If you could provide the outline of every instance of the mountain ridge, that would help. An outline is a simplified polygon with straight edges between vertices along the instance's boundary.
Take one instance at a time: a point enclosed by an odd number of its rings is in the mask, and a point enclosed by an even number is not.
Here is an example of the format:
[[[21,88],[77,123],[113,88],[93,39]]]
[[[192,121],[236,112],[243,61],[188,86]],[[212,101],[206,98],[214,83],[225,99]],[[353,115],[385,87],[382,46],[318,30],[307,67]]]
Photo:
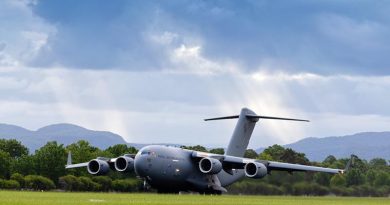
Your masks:
[[[76,125],[68,123],[61,123],[45,126],[34,131],[19,126],[13,125],[0,123],[0,138],[7,139],[15,139],[22,142],[26,146],[32,151],[38,149],[49,141],[56,141],[61,144],[67,145],[76,142],[80,140],[85,140],[89,141],[91,145],[104,149],[112,145],[119,144],[125,144],[127,143],[121,136],[111,132],[105,131],[98,131],[92,130]]]
[[[309,160],[316,161],[323,161],[329,155],[333,155],[338,158],[344,158],[348,157],[353,153],[361,158],[369,160],[376,157],[380,157],[390,160],[390,131],[383,132],[363,132],[350,135],[324,137],[320,138],[316,137],[308,137],[289,144],[281,145],[286,148],[291,148],[299,152],[304,152]],[[67,123],[61,123],[45,126],[34,131],[15,125],[0,123],[0,138],[9,139],[16,139],[29,148],[30,152],[38,149],[49,141],[56,141],[61,144],[67,145],[82,140],[89,141],[91,145],[95,146],[101,149],[105,149],[110,146],[117,144],[125,144],[136,147],[138,149],[151,144],[160,144],[172,146],[181,146],[176,143],[140,143],[126,142],[120,135],[107,131],[97,131],[88,129],[81,126]],[[258,153],[266,148],[255,149]]]
[[[314,137],[310,137],[299,140],[296,142],[284,145],[282,146],[286,148],[290,148],[299,152],[305,153],[308,159],[315,161],[323,161],[328,155],[332,155],[338,158],[344,157],[348,157],[353,153],[361,158],[369,160],[376,157],[382,157],[380,158],[390,159],[390,131],[383,131],[381,132],[362,132],[350,135],[338,136],[333,136],[320,138]],[[260,148],[255,150],[259,152],[265,148]]]

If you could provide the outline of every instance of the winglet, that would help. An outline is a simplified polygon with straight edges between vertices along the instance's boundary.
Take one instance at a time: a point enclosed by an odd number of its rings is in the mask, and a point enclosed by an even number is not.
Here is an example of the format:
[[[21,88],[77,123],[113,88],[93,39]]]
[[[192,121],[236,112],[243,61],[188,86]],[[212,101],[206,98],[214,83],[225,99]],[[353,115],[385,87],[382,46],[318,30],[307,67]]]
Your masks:
[[[349,171],[354,165],[354,161],[356,157],[357,159],[357,156],[352,154],[349,160],[346,165],[345,169],[340,171],[341,174],[345,174],[344,173]]]
[[[71,151],[68,152],[67,165],[71,165],[72,164],[72,160]]]

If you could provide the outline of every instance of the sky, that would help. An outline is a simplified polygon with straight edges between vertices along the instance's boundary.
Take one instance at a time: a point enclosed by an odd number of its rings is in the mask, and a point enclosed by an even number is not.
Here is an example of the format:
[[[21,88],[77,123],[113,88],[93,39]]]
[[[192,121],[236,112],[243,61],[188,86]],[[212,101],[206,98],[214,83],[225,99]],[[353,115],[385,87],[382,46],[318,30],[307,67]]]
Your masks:
[[[248,107],[260,115],[309,119],[311,123],[261,120],[255,129],[249,147],[255,148],[277,144],[291,143],[306,137],[340,136],[366,131],[390,131],[390,1],[353,0],[335,1],[269,1],[265,0],[219,1],[184,0],[154,1],[54,0],[0,0],[0,123],[13,124],[34,130],[53,123],[71,123],[95,130],[107,130],[123,136],[126,141],[134,143],[176,143],[194,145],[199,144],[211,147],[226,147],[235,125],[235,120],[204,122],[204,118],[238,114],[242,107]]]

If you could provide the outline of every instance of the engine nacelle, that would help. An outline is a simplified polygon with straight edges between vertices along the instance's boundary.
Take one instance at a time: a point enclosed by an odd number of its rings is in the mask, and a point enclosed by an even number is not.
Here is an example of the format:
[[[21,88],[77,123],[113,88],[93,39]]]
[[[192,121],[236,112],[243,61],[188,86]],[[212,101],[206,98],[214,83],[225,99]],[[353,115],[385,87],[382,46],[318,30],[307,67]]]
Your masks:
[[[267,169],[265,165],[261,163],[255,162],[250,162],[246,164],[244,168],[245,171],[245,175],[250,178],[262,178],[267,175]]]
[[[87,167],[88,172],[93,175],[101,175],[106,174],[109,170],[110,168],[108,162],[103,160],[98,159],[94,159],[90,161],[89,160]]]
[[[212,158],[205,157],[207,158],[202,158],[199,162],[199,168],[202,173],[209,174],[215,174],[219,173],[222,169],[222,164],[219,160]]]
[[[134,159],[130,157],[126,156],[122,156],[117,158],[114,165],[116,170],[120,172],[132,172],[134,169]]]

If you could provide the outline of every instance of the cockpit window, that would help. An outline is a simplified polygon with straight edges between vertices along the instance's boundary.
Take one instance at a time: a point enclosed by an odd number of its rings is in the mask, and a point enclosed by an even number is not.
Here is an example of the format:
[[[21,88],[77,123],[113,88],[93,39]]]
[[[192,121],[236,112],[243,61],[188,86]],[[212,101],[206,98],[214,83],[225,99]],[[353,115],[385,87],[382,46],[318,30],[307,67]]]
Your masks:
[[[151,152],[149,150],[145,150],[141,152],[141,155],[150,155]]]

